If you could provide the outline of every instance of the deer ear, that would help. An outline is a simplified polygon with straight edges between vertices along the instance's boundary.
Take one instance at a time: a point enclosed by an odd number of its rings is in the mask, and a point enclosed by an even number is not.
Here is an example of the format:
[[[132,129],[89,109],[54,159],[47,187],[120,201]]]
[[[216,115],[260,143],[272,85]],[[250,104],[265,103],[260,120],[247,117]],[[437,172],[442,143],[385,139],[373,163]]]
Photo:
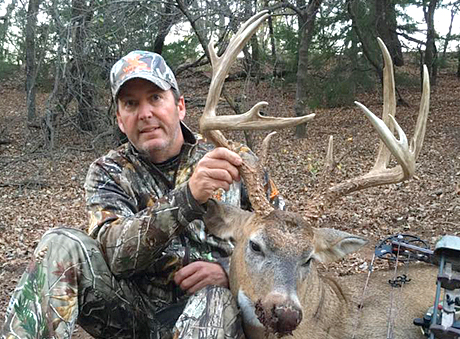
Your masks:
[[[238,237],[239,231],[253,215],[253,213],[246,211],[234,206],[217,201],[210,198],[206,204],[207,212],[204,214],[203,219],[207,229],[210,233],[227,240],[232,239],[238,241]]]
[[[365,245],[368,241],[366,239],[338,230],[327,228],[318,228],[314,230],[314,237],[313,242],[314,250],[313,257],[323,263],[332,262],[343,258],[348,254],[355,252]]]

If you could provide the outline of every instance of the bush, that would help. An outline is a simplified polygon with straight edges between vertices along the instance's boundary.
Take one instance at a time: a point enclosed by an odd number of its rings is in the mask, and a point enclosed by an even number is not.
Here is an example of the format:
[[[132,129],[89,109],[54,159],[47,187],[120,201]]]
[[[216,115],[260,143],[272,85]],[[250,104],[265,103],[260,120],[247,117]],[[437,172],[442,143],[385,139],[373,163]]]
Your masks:
[[[397,87],[404,88],[415,88],[420,87],[421,79],[420,80],[420,75],[421,74],[417,73],[400,72],[397,68],[395,71],[395,83]]]
[[[357,68],[353,67],[348,60],[344,60],[337,57],[330,58],[329,56],[325,59],[321,56],[316,56],[317,59],[323,59],[319,62],[316,60],[312,60],[312,66],[309,78],[309,101],[308,105],[313,109],[319,107],[335,107],[348,106],[352,105],[355,99],[355,94],[357,90],[364,90],[373,89],[375,85],[374,73],[370,72],[359,71]]]
[[[196,60],[199,55],[199,42],[195,34],[184,37],[179,41],[168,44],[163,47],[162,55],[171,67],[173,69],[177,68],[181,64],[189,60]]]
[[[19,66],[15,64],[4,61],[0,61],[0,80],[4,80],[9,79],[15,76],[17,76],[17,74],[20,70],[20,66]]]

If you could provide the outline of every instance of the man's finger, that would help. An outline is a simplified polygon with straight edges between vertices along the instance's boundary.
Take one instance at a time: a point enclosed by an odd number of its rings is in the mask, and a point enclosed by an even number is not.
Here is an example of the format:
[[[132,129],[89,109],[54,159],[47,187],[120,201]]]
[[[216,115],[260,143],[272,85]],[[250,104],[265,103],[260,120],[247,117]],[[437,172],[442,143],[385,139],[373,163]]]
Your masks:
[[[182,281],[191,275],[193,275],[196,271],[198,269],[196,265],[191,265],[194,263],[187,265],[176,272],[174,276],[174,280],[177,285],[181,285]]]
[[[181,282],[180,286],[182,290],[188,291],[194,287],[198,284],[202,283],[205,287],[208,284],[206,272],[204,272],[200,270],[189,276]]]
[[[209,284],[203,280],[202,280],[190,287],[187,291],[189,294],[193,294],[199,290],[207,286]]]
[[[204,170],[206,177],[210,179],[209,181],[215,186],[217,185],[218,186],[213,188],[219,188],[220,186],[219,187],[220,182],[224,182],[228,184],[229,185],[233,183],[234,179],[232,176],[232,174],[225,170],[221,169],[208,169]]]
[[[208,153],[209,157],[226,160],[235,166],[239,166],[242,164],[242,160],[240,156],[238,154],[227,149],[222,147],[219,147]]]
[[[207,169],[222,170],[229,173],[232,177],[232,181],[238,181],[239,179],[239,173],[238,168],[233,165],[227,161],[225,160],[213,158],[209,158],[204,160],[196,170],[197,171],[206,171]]]
[[[174,278],[175,281],[181,288],[189,293],[193,293],[202,288],[208,285],[216,285],[228,288],[228,279],[226,274],[223,269],[219,264],[199,261],[190,264],[179,270],[176,274]]]

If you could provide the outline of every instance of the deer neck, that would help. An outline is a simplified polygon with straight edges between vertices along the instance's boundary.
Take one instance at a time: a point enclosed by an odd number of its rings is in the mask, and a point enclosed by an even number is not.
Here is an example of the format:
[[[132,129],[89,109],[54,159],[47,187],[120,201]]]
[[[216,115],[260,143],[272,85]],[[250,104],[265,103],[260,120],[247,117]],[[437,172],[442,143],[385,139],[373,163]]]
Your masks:
[[[311,274],[304,282],[303,286],[304,290],[299,292],[303,306],[304,316],[302,321],[295,333],[303,334],[308,333],[308,338],[343,338],[343,334],[345,330],[345,320],[347,319],[349,311],[349,299],[348,295],[336,281],[330,278],[320,275],[316,270],[312,270]],[[303,338],[302,334],[299,338]]]

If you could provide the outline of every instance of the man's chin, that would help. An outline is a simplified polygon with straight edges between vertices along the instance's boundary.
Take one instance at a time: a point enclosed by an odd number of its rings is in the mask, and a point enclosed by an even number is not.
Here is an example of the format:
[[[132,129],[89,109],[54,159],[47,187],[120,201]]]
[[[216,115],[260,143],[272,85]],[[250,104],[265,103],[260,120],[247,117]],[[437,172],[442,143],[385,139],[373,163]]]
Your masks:
[[[145,155],[149,155],[150,154],[159,152],[165,150],[167,146],[163,143],[155,142],[151,142],[149,143],[145,143],[140,147],[139,152]]]
[[[170,158],[169,153],[172,153],[171,146],[164,142],[158,142],[154,143],[150,142],[151,143],[145,143],[140,146],[136,148],[140,154],[147,158],[148,158],[154,162],[162,162],[167,160]]]

